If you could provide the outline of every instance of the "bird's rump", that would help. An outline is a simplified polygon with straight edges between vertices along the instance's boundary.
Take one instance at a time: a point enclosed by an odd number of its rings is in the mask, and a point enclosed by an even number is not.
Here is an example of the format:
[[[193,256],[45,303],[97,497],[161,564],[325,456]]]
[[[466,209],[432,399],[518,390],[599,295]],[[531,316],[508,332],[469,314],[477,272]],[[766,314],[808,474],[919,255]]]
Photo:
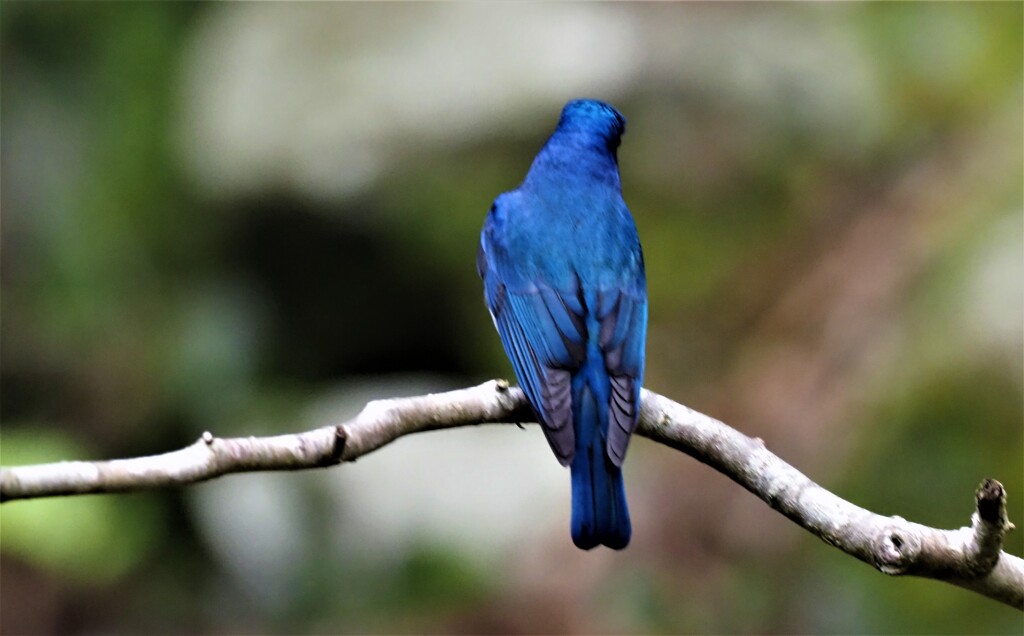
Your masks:
[[[572,276],[569,284],[560,289],[538,280],[521,290],[510,290],[487,265],[486,245],[482,243],[480,258],[488,305],[506,352],[529,400],[540,420],[546,436],[560,463],[568,466],[575,452],[575,437],[572,425],[571,375],[580,368],[586,357],[588,342],[592,337],[601,353],[610,383],[608,410],[607,452],[614,465],[621,466],[635,422],[642,368],[644,326],[646,322],[646,303],[644,298],[630,290],[612,289],[598,294],[596,300],[588,306],[578,276]],[[595,324],[596,333],[587,327],[588,318]]]

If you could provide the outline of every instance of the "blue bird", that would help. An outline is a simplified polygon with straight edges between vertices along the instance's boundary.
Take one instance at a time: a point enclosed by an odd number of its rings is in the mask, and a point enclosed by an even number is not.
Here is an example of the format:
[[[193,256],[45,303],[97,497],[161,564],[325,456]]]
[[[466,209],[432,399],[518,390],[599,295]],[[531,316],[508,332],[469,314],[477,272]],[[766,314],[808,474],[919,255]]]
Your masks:
[[[638,417],[647,320],[646,279],[641,247],[634,221],[622,197],[617,152],[626,121],[613,106],[594,100],[573,100],[564,107],[557,127],[535,159],[524,181],[517,189],[497,196],[482,229],[477,268],[484,285],[486,303],[516,375],[560,464],[570,466],[572,487],[571,535],[575,546],[588,550],[600,544],[620,550],[630,542],[631,529],[621,468]]]

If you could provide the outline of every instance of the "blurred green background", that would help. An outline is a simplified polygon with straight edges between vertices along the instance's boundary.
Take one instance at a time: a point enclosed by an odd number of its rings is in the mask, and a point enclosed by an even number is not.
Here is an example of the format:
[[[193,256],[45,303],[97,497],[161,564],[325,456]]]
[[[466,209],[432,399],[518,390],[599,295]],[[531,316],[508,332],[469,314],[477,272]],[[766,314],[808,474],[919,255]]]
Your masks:
[[[587,95],[615,103],[630,123],[619,154],[625,191],[644,244],[651,292],[647,386],[758,437],[817,482],[874,511],[949,529],[968,523],[975,486],[986,476],[1004,481],[1013,522],[1024,526],[1022,156],[1022,5],[1018,3],[771,5],[23,3],[0,4],[2,47],[2,346],[0,462],[10,464],[157,453],[190,444],[203,432],[239,435],[296,432],[352,416],[367,400],[466,386],[511,373],[485,310],[474,264],[480,226],[495,194],[516,187],[568,99]],[[628,551],[581,553],[568,540],[569,482],[535,427],[488,427],[408,437],[357,464],[298,474],[242,475],[175,491],[9,503],[0,510],[3,633],[577,632],[582,633],[1021,633],[1020,612],[936,581],[888,578],[798,529],[730,481],[683,455],[640,439],[632,447],[626,473],[635,531]],[[1021,556],[1024,532],[1017,531],[1005,549]]]

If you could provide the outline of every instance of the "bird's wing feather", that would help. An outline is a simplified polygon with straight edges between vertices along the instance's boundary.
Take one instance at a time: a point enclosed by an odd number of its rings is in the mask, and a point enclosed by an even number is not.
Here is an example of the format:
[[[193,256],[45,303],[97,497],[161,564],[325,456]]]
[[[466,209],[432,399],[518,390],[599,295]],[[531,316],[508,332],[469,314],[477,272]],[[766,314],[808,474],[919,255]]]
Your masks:
[[[610,380],[610,393],[608,435],[608,454],[614,464],[620,466],[623,462],[631,435],[638,421],[640,388],[642,383],[644,347],[646,332],[647,305],[645,294],[622,290],[601,294],[598,310],[600,326],[599,343],[605,359],[605,364]]]
[[[495,255],[487,253],[486,240],[481,245],[478,267],[485,283],[485,297],[496,327],[520,384],[541,421],[546,437],[560,462],[567,466],[572,460],[575,449],[575,436],[572,424],[571,371],[579,367],[585,352],[586,330],[578,282],[561,289],[536,281],[529,285],[511,286],[501,276],[501,267],[492,260]]]

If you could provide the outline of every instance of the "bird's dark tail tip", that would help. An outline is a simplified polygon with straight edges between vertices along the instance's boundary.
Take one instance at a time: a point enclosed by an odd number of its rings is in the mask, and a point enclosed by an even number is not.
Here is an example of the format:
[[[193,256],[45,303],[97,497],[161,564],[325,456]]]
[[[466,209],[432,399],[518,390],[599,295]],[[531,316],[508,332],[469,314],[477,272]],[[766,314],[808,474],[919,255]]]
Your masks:
[[[624,549],[629,543],[631,536],[631,527],[621,468],[612,464],[601,444],[594,444],[591,448],[578,449],[571,466],[573,502],[571,532],[574,545],[587,551],[601,544],[616,550]]]

